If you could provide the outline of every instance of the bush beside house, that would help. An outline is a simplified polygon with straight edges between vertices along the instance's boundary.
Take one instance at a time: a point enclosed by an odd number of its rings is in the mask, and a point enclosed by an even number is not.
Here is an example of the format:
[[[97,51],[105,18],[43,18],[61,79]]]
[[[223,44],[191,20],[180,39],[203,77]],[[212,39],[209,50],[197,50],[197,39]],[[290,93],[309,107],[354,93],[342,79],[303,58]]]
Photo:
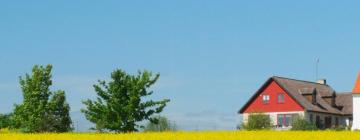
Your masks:
[[[298,117],[294,118],[294,119],[292,123],[292,127],[291,130],[303,130],[301,131],[310,130],[316,130],[318,129],[314,123],[311,123],[307,121],[304,117]]]
[[[243,129],[248,130],[262,130],[271,129],[271,121],[268,115],[266,115],[263,113],[252,113],[248,116],[248,120],[247,123],[243,124],[242,127]]]

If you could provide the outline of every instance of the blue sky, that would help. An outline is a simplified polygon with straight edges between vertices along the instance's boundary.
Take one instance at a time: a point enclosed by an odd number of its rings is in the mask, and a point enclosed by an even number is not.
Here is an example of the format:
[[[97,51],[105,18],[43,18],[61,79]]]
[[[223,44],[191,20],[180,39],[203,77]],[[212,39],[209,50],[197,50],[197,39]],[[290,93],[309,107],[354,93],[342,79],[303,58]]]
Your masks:
[[[52,88],[65,90],[73,112],[78,112],[82,107],[81,100],[95,97],[92,85],[99,79],[108,79],[110,72],[119,67],[131,73],[145,69],[161,73],[161,78],[153,88],[155,92],[153,99],[170,98],[171,102],[163,113],[178,124],[181,129],[234,129],[238,121],[237,111],[268,77],[275,75],[307,80],[315,81],[315,61],[320,58],[319,77],[328,79],[328,83],[338,91],[351,91],[357,74],[360,68],[360,27],[359,2],[355,1],[342,2],[321,0],[317,1],[306,0],[302,1],[216,1],[209,0],[203,1],[186,0],[170,1],[163,0],[145,1],[65,1],[18,1],[0,2],[0,113],[11,112],[14,103],[19,103],[22,99],[17,77],[30,72],[33,64],[50,64],[54,66],[53,72],[54,84]]]

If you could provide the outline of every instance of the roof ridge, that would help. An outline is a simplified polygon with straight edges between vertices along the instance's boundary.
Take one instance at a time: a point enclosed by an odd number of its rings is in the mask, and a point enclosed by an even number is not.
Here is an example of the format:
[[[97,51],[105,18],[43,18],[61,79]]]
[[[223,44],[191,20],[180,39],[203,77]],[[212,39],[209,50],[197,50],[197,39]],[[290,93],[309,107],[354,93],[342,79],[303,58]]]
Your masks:
[[[330,87],[330,86],[326,84],[322,84],[315,82],[310,81],[302,80],[291,78],[284,77],[278,76],[272,76],[272,78],[278,78],[290,80],[296,81],[309,83],[314,84],[326,86]]]

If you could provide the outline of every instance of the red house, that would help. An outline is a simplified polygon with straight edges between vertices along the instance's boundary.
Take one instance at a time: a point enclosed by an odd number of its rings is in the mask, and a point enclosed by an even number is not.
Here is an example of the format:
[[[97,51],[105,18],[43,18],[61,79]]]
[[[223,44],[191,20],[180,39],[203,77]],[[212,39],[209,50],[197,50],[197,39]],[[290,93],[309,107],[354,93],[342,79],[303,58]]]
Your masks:
[[[326,80],[320,80],[317,82],[312,82],[274,76],[268,79],[260,88],[238,112],[243,115],[243,123],[247,122],[249,113],[263,112],[269,116],[275,129],[290,129],[292,121],[296,116],[301,116],[310,122],[314,123],[318,128],[328,128],[340,125],[350,125],[352,121],[352,93],[338,93],[326,84]]]

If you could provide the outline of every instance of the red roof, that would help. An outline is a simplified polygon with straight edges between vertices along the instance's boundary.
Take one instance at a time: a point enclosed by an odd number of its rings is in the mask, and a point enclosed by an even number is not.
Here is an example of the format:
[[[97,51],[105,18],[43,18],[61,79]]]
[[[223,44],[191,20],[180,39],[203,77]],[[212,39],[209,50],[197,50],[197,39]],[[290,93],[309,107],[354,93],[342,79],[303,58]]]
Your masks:
[[[360,73],[359,71],[358,77],[353,90],[353,93],[358,94],[360,94]]]

